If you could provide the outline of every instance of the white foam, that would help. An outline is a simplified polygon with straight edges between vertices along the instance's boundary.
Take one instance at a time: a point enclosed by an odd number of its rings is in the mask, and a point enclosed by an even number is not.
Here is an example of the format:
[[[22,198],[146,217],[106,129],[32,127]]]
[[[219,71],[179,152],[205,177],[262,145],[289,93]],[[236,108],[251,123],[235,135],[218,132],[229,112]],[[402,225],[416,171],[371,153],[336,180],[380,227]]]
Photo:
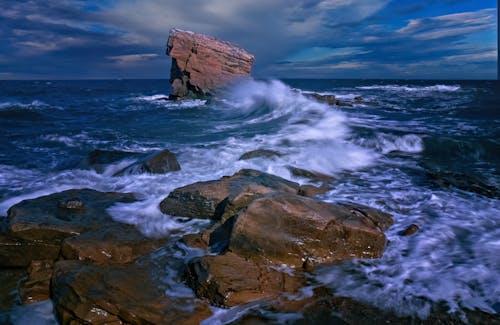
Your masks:
[[[461,87],[458,85],[448,85],[436,84],[438,85],[426,86],[419,86],[397,85],[383,85],[361,86],[357,87],[357,89],[368,90],[382,90],[394,92],[453,92],[461,90]]]
[[[359,140],[359,143],[370,148],[374,148],[377,152],[381,152],[383,154],[387,154],[393,152],[416,153],[421,153],[424,149],[424,144],[422,139],[420,136],[413,134],[408,134],[401,136],[391,134],[383,133],[377,133],[375,138],[363,139]]]
[[[156,94],[152,95],[139,96],[133,97],[128,99],[135,102],[144,102],[153,104],[156,106],[161,105],[159,106],[170,108],[188,108],[201,107],[205,105],[208,101],[201,99],[188,99],[177,101],[173,101],[168,99],[170,95],[162,94]],[[129,106],[128,109],[131,110],[141,110],[149,108],[145,106]]]
[[[495,313],[493,306],[499,303],[500,291],[500,264],[496,258],[500,235],[500,208],[497,201],[472,194],[433,190],[416,186],[409,177],[398,169],[388,168],[386,172],[372,170],[355,175],[352,179],[345,179],[343,184],[336,187],[331,193],[331,200],[347,200],[379,208],[389,212],[395,217],[395,224],[387,233],[389,242],[381,259],[348,262],[340,266],[331,266],[323,268],[318,274],[317,280],[332,287],[336,294],[353,297],[360,301],[373,304],[384,309],[393,311],[400,315],[411,315],[427,318],[433,304],[445,302],[449,307],[451,312],[459,311],[463,308],[477,308],[490,313]],[[413,223],[420,225],[420,230],[412,236],[402,237],[398,233]]]
[[[59,107],[54,107],[42,101],[38,100],[33,100],[32,102],[28,103],[23,103],[16,101],[12,101],[0,102],[0,110],[7,109],[17,108],[33,110],[37,109],[48,108],[53,108],[62,109]]]

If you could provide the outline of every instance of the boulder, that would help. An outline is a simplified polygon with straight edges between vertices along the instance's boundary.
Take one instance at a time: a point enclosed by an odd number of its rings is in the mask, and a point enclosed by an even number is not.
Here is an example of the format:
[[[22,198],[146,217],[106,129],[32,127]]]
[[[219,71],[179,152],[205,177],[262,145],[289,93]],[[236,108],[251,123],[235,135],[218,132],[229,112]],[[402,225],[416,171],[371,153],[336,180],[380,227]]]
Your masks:
[[[335,180],[335,177],[329,175],[314,171],[307,170],[291,166],[287,166],[288,169],[293,176],[299,177],[306,178],[314,182],[329,182]]]
[[[135,226],[117,223],[116,224],[105,227],[98,230],[84,233],[78,236],[66,238],[62,244],[62,254],[65,259],[72,259],[90,262],[96,264],[110,264],[129,263],[141,256],[145,255],[162,246],[166,241],[166,239],[154,239],[148,238],[141,234]]]
[[[53,260],[33,260],[28,269],[28,278],[22,282],[19,290],[19,294],[22,304],[29,304],[50,299],[50,281],[52,276],[54,263]]]
[[[260,265],[228,251],[225,255],[205,256],[192,261],[188,266],[186,273],[187,283],[191,286],[198,296],[208,299],[213,305],[225,307],[230,307],[251,302],[255,300],[274,298],[285,292],[292,293],[298,290],[306,283],[302,276],[281,272],[277,269],[264,265]]]
[[[218,219],[229,210],[236,210],[247,205],[247,203],[257,196],[276,191],[282,191],[292,193],[297,193],[300,188],[299,184],[284,179],[277,176],[254,170],[248,169],[244,169],[231,176],[226,176],[218,180],[203,182],[199,182],[175,189],[160,204],[160,208],[163,213],[175,216],[181,216],[193,218]]]
[[[172,57],[170,81],[172,88],[172,98],[176,99],[190,97],[198,98],[213,94],[215,90],[236,79],[249,76],[254,60],[254,56],[234,44],[216,39],[212,37],[178,29],[171,29],[167,44],[167,55]]]
[[[305,96],[309,98],[313,99],[319,102],[327,104],[332,106],[336,104],[336,100],[335,95],[328,94],[310,93],[304,93]]]
[[[10,311],[12,307],[16,304],[18,300],[17,291],[18,284],[20,280],[26,277],[26,268],[5,268],[1,267],[0,270],[0,281],[1,285],[0,294],[0,324],[10,324],[2,319],[2,314]],[[8,315],[6,315],[5,319],[9,319]]]
[[[430,182],[437,186],[442,187],[454,187],[461,190],[475,193],[484,196],[491,198],[500,199],[500,190],[494,186],[487,183],[483,180],[477,177],[465,174],[453,172],[441,171],[434,171],[426,174],[430,180]]]
[[[181,169],[176,157],[173,153],[168,150],[164,150],[158,153],[154,153],[147,156],[135,163],[128,166],[119,172],[114,175],[118,176],[126,174],[140,174],[144,173],[159,174],[164,174],[170,172],[177,171]]]
[[[158,280],[153,279],[148,269],[137,265],[87,265],[74,261],[61,261],[56,263],[51,285],[52,297],[57,317],[61,324],[80,323],[105,324],[198,324],[211,314],[207,304],[193,298],[181,298],[169,297],[158,287]]]
[[[258,149],[251,151],[247,152],[240,156],[239,160],[247,160],[257,158],[266,158],[279,157],[283,156],[283,154],[279,152],[273,150],[263,149]]]
[[[10,231],[13,236],[22,240],[33,242],[39,242],[59,245],[65,238],[86,232],[100,230],[116,223],[105,210],[117,202],[132,202],[136,200],[132,193],[100,192],[89,189],[78,189],[76,190],[69,190],[33,199],[25,200],[11,207],[8,211],[8,217]]]
[[[58,258],[60,251],[60,245],[54,243],[50,241],[39,241],[41,240],[34,241],[18,238],[9,232],[0,233],[0,265],[3,267],[25,267],[29,266],[32,260],[36,260],[45,259],[54,260]]]
[[[106,168],[110,165],[126,159],[137,159],[145,155],[141,153],[122,151],[114,150],[103,150],[97,149],[89,153],[84,161],[80,163],[80,168],[93,169],[102,174]]]
[[[399,233],[402,236],[410,236],[416,233],[420,229],[418,225],[414,224],[411,224],[404,230]]]
[[[386,241],[384,233],[393,222],[392,217],[385,213],[365,206],[327,203],[293,194],[281,192],[275,192],[253,200],[249,205],[227,221],[211,234],[210,245],[226,246],[229,251],[254,260],[277,265],[286,264],[296,267],[308,268],[315,264],[333,262],[355,258],[376,258],[382,255]]]

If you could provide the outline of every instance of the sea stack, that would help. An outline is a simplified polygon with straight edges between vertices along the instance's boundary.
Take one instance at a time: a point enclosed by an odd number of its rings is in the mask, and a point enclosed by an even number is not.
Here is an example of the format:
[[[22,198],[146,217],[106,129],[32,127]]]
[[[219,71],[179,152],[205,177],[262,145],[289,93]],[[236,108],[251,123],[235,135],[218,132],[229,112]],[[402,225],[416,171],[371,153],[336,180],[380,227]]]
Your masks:
[[[179,29],[171,29],[169,36],[166,54],[172,57],[171,73],[170,80],[172,87],[171,99],[194,98],[202,98],[212,95],[214,91],[232,81],[249,76],[254,60],[254,56],[238,46],[229,42],[219,40],[209,36]]]

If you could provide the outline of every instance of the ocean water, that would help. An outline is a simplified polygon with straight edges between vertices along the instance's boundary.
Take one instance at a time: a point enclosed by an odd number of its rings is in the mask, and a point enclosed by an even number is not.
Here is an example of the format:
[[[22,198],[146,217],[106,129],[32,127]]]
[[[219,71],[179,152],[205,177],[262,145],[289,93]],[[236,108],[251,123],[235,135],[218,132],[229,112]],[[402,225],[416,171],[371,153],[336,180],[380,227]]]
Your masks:
[[[496,188],[500,188],[500,84],[496,81],[321,80],[249,80],[233,86],[211,101],[197,100],[178,102],[164,101],[170,90],[167,80],[100,80],[96,81],[0,81],[0,216],[5,216],[9,207],[20,201],[72,188],[91,188],[102,191],[134,192],[141,201],[113,206],[109,211],[116,220],[136,225],[145,235],[154,236],[192,232],[205,226],[204,222],[187,222],[164,215],[158,209],[159,202],[173,189],[197,181],[216,179],[244,168],[253,168],[305,184],[309,180],[293,177],[285,166],[289,165],[333,175],[332,190],[319,198],[332,202],[354,202],[375,207],[394,215],[395,223],[387,232],[388,244],[383,257],[375,260],[355,261],[321,268],[314,273],[316,281],[329,287],[338,295],[345,295],[403,315],[426,317],[433,303],[443,303],[453,311],[478,308],[489,313],[500,313],[500,202],[498,198],[485,196],[463,187],[440,187],[430,181],[428,174],[435,172],[452,172],[461,179],[472,179]],[[109,166],[103,173],[77,168],[89,152],[96,149],[147,152],[168,149],[176,154],[182,169],[178,172],[161,175],[132,175],[112,176],[122,165]],[[364,103],[334,108],[309,99],[303,93],[312,91],[324,94],[335,94],[339,100],[350,101],[360,95]],[[281,157],[238,160],[243,153],[260,148],[275,150],[285,154]],[[421,228],[413,236],[403,237],[398,234],[413,222]],[[214,316],[220,321],[229,317],[221,311]],[[48,306],[38,307],[46,316]]]

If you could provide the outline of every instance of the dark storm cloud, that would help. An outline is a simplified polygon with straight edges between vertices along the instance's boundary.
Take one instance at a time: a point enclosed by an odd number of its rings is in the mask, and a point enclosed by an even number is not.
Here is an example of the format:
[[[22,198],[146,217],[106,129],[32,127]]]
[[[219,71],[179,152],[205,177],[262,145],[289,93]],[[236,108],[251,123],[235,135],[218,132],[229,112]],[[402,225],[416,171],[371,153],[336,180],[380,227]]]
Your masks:
[[[169,29],[174,27],[206,33],[238,43],[256,55],[254,74],[260,77],[372,77],[380,76],[411,77],[413,72],[425,76],[439,76],[436,66],[440,65],[451,70],[454,64],[461,64],[464,78],[471,68],[475,74],[482,73],[494,65],[495,42],[485,36],[496,29],[495,9],[472,10],[454,15],[436,14],[431,16],[428,11],[437,6],[443,11],[443,2],[432,1],[346,0],[305,0],[292,2],[283,0],[243,0],[237,1],[215,0],[171,0],[167,2],[159,0],[86,1],[68,0],[31,1],[21,2],[0,0],[0,35],[4,41],[0,48],[0,78],[92,78],[107,77],[132,78],[136,77],[167,78],[169,61],[164,55],[164,48]],[[411,18],[396,18],[398,9],[402,16]],[[418,15],[423,10],[427,10],[425,17]],[[457,7],[461,1],[449,0],[454,2]]]

